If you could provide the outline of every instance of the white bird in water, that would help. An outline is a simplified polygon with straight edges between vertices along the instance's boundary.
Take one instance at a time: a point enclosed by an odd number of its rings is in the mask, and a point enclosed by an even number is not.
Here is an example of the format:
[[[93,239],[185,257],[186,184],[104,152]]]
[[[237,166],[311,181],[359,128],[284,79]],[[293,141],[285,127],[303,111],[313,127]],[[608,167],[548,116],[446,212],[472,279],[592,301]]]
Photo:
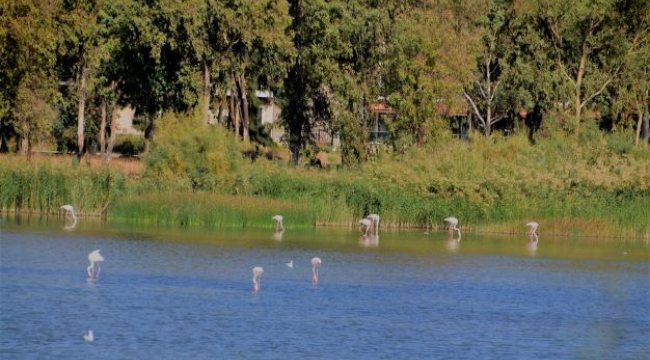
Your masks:
[[[276,215],[271,218],[276,222],[276,232],[280,232],[284,231],[283,224],[283,216],[281,215]]]
[[[285,265],[289,268],[293,268],[294,264],[293,260],[290,261],[285,263]]]
[[[448,229],[449,233],[453,233],[454,229],[455,230],[458,232],[459,238],[460,240],[461,235],[461,231],[458,227],[458,219],[454,217],[448,217],[443,220],[448,223],[449,223],[449,227]]]
[[[319,269],[322,263],[321,258],[317,257],[313,257],[311,260],[312,266],[312,283],[313,285],[317,285],[319,280]]]
[[[380,219],[380,216],[377,214],[371,214],[366,217],[366,218],[370,220],[374,226],[374,235],[378,235],[378,231]]]
[[[258,266],[257,266],[252,269],[253,277],[252,282],[253,280],[253,293],[257,293],[260,291],[261,285],[260,283],[261,277],[264,271],[262,267]]]
[[[60,207],[60,209],[64,210],[66,213],[66,222],[65,229],[71,229],[75,227],[77,223],[77,217],[73,206],[68,204]]]
[[[526,224],[526,226],[530,228],[528,234],[531,235],[538,235],[537,233],[537,229],[539,226],[540,225],[536,222],[532,221]]]
[[[105,260],[104,259],[102,255],[100,253],[100,249],[98,249],[93,251],[88,255],[88,259],[90,264],[87,269],[88,274],[91,279],[94,275],[97,279],[98,278],[100,273],[100,263]],[[97,271],[95,274],[95,265],[97,267]]]
[[[359,228],[359,229],[362,235],[367,236],[370,231],[372,227],[372,222],[370,219],[366,218],[363,219],[358,222]]]
[[[93,342],[94,340],[94,336],[92,330],[89,330],[88,332],[83,335],[83,339],[87,342]]]

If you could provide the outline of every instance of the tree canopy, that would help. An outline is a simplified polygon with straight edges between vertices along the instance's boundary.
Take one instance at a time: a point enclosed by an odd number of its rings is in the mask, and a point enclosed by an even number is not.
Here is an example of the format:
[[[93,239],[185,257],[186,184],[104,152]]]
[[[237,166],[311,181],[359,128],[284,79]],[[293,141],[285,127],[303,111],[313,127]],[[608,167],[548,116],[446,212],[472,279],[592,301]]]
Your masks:
[[[34,144],[81,152],[89,141],[104,144],[105,132],[116,131],[104,120],[121,106],[131,106],[144,121],[146,139],[153,140],[157,121],[167,112],[201,111],[205,124],[227,107],[229,120],[220,124],[245,143],[250,142],[251,112],[256,107],[255,90],[269,91],[282,107],[282,120],[293,162],[297,163],[317,127],[340,137],[342,162],[349,164],[365,161],[373,104],[381,103],[393,109],[396,115],[385,119],[389,135],[387,145],[395,151],[433,141],[437,133],[449,130],[456,119],[490,137],[493,131],[511,131],[516,123],[523,123],[533,137],[544,128],[578,135],[583,123],[595,123],[604,131],[629,132],[638,142],[648,143],[650,24],[650,3],[642,0],[489,0],[348,0],[155,0],[75,1],[11,0],[0,5],[0,84],[0,151],[21,151],[28,155]]]

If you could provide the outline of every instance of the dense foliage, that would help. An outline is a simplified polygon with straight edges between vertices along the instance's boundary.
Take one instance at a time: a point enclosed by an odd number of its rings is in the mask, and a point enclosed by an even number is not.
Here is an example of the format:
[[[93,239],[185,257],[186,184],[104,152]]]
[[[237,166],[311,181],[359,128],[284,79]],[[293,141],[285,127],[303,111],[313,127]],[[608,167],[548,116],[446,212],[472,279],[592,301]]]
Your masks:
[[[74,164],[69,157],[49,157],[30,163],[10,154],[0,157],[0,212],[58,212],[61,204],[74,203],[83,217],[99,213],[110,221],[146,223],[176,226],[225,227],[240,226],[273,227],[271,217],[279,213],[284,215],[286,228],[322,226],[354,227],[359,219],[370,213],[381,213],[383,229],[425,228],[434,229],[444,226],[442,219],[451,215],[458,217],[464,231],[515,233],[526,232],[524,224],[532,219],[541,222],[543,234],[646,238],[650,237],[650,176],[649,147],[633,148],[625,139],[603,134],[597,127],[585,128],[576,142],[567,141],[566,135],[543,139],[533,146],[524,134],[505,137],[494,134],[491,140],[477,135],[474,141],[458,143],[451,135],[440,137],[436,143],[411,148],[400,154],[381,147],[376,160],[355,168],[296,167],[273,158],[261,157],[254,161],[234,156],[240,149],[233,136],[217,127],[204,131],[200,117],[167,117],[161,119],[159,137],[141,170],[118,171],[113,165]]]
[[[643,0],[486,0],[379,0],[154,0],[11,0],[0,5],[0,147],[3,152],[20,150],[29,155],[31,148],[84,151],[88,148],[110,153],[116,127],[107,119],[121,106],[131,105],[142,120],[147,139],[152,141],[161,114],[199,109],[205,121],[227,108],[231,115],[223,125],[246,142],[250,139],[251,111],[255,109],[254,89],[271,90],[284,109],[283,117],[293,161],[297,163],[310,138],[311,129],[318,126],[340,135],[343,163],[351,164],[363,161],[370,105],[382,98],[399,114],[388,122],[390,146],[399,150],[432,141],[450,124],[461,132],[475,126],[488,136],[496,129],[510,134],[524,124],[532,140],[553,130],[578,135],[585,122],[597,123],[604,131],[622,132],[633,142],[648,138],[650,3]],[[462,115],[460,123],[436,121],[437,116]]]

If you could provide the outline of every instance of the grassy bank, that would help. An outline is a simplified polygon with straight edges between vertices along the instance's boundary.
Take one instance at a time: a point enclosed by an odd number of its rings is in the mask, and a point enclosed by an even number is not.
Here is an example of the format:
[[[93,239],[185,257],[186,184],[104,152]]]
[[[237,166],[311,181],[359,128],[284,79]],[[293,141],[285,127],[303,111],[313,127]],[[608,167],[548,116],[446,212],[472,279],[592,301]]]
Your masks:
[[[490,143],[483,136],[475,136],[471,143],[442,138],[433,145],[412,149],[400,154],[381,150],[374,159],[357,168],[330,168],[291,167],[286,160],[259,159],[254,162],[240,158],[240,146],[220,133],[201,135],[185,129],[186,136],[170,147],[158,146],[139,168],[120,166],[117,160],[106,166],[85,162],[75,165],[69,160],[46,159],[29,163],[17,156],[0,156],[0,206],[2,211],[39,212],[44,213],[57,212],[60,204],[73,203],[82,214],[101,214],[109,220],[194,227],[272,227],[271,215],[282,214],[285,218],[285,227],[338,226],[354,227],[359,219],[372,211],[381,214],[383,228],[419,228],[438,229],[444,226],[442,219],[448,216],[458,216],[465,231],[512,233],[524,233],[527,220],[539,221],[541,234],[650,238],[650,151],[646,148],[632,149],[605,137],[596,139],[570,139],[550,136],[531,145],[525,137],[495,138]],[[170,127],[176,135],[180,129]]]

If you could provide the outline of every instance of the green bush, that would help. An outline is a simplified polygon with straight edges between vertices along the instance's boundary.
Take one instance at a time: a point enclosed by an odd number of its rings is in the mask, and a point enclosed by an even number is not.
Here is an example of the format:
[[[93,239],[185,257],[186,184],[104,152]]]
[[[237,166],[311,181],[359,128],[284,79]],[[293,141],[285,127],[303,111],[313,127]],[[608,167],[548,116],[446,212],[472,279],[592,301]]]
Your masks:
[[[121,135],[116,138],[116,142],[114,146],[114,152],[119,153],[126,156],[133,156],[138,155],[143,153],[145,149],[145,142],[144,138],[140,136],[130,135]]]

